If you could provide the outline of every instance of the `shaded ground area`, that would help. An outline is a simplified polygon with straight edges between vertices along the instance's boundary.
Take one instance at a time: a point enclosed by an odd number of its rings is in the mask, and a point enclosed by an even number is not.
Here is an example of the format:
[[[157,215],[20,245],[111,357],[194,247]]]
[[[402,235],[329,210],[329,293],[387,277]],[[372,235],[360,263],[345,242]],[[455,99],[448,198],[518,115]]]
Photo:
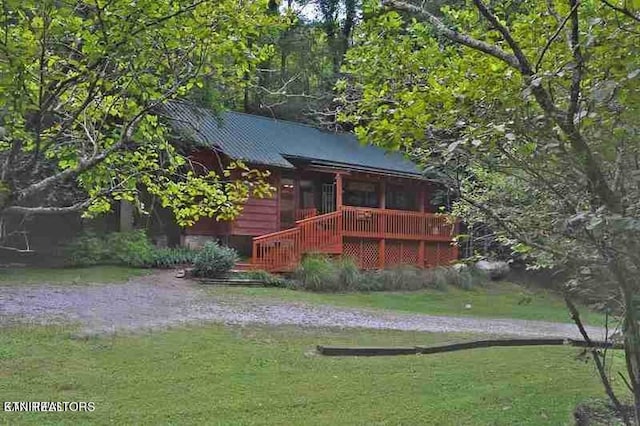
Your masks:
[[[186,280],[177,279],[170,273],[164,272],[134,279],[126,284],[116,284],[63,286],[46,284],[25,286],[9,286],[0,288],[0,325],[21,322],[43,324],[78,322],[85,333],[107,333],[122,330],[138,330],[161,328],[173,325],[206,322],[233,324],[252,324],[381,329],[446,333],[464,333],[519,336],[524,337],[580,337],[574,325],[528,320],[464,318],[415,314],[404,314],[385,310],[344,308],[235,295],[212,295],[199,285]],[[593,327],[588,328],[593,338],[603,338],[603,330]]]

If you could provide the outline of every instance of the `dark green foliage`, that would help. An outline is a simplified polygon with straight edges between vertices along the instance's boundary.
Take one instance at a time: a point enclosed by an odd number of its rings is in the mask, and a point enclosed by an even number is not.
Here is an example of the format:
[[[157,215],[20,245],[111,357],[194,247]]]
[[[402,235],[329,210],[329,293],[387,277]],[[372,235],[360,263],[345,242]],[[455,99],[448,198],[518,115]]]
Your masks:
[[[169,268],[185,265],[193,264],[197,251],[181,247],[175,248],[157,248],[151,243],[143,229],[130,232],[118,232],[101,235],[92,233],[88,233],[75,239],[66,247],[67,259],[69,266],[87,266],[104,264],[123,265],[138,267]]]
[[[228,247],[222,246],[216,242],[207,242],[194,259],[194,268],[193,272],[194,276],[200,277],[213,278],[218,277],[229,273],[239,259],[238,253],[233,249]]]
[[[295,273],[295,284],[297,288],[313,291],[326,292],[371,291],[411,291],[423,289],[437,289],[446,290],[447,287],[452,286],[468,289],[482,281],[482,277],[468,268],[457,269],[441,267],[430,269],[422,269],[406,265],[397,266],[390,269],[378,271],[360,271],[355,263],[349,258],[332,259],[326,256],[309,256],[304,259]]]
[[[275,275],[263,270],[257,270],[253,271],[247,271],[238,274],[243,278],[257,280],[262,282],[265,287],[269,287],[290,288],[294,287],[294,283],[290,280],[281,276]]]
[[[121,233],[120,232],[103,235],[88,233],[73,240],[66,248],[67,258],[70,264],[74,266],[85,266],[103,264],[118,264],[141,267],[149,264],[153,256],[155,248],[148,239],[144,231],[139,230],[131,232]]]
[[[184,247],[177,247],[173,248],[159,248],[155,249],[151,260],[148,266],[156,268],[172,268],[180,266],[192,265],[198,253],[198,251]]]
[[[108,251],[104,239],[96,234],[88,233],[76,238],[72,242],[68,244],[65,250],[67,260],[70,266],[86,266],[95,265],[103,263],[107,263],[108,255]]]
[[[130,232],[119,232],[107,234],[105,240],[110,263],[120,264],[138,267],[148,267],[153,260],[154,254],[156,249],[147,237],[146,233],[142,229]]]
[[[317,255],[312,255],[304,258],[300,265],[294,273],[297,287],[313,291],[352,291],[357,289],[359,284],[361,275],[355,263],[350,258],[342,258],[334,260],[327,256]]]

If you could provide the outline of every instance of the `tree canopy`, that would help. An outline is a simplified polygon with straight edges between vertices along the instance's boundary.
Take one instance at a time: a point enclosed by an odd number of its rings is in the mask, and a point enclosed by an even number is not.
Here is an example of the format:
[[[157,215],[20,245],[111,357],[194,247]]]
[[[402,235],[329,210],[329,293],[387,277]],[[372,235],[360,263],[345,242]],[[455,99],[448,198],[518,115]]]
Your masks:
[[[445,6],[438,12],[408,0],[367,1],[364,12],[370,16],[356,34],[354,48],[348,52],[345,69],[347,77],[338,83],[342,108],[340,119],[353,123],[360,138],[393,150],[408,149],[428,170],[437,171],[439,179],[459,194],[455,212],[469,223],[487,223],[498,233],[499,239],[533,267],[557,267],[570,273],[569,288],[585,288],[589,283],[610,291],[609,296],[624,306],[622,325],[627,351],[629,381],[640,419],[640,332],[635,298],[640,290],[640,138],[640,5],[630,1],[619,2],[594,0],[500,1],[469,0],[464,4]]]
[[[139,203],[140,190],[145,190],[159,197],[164,205],[171,208],[180,224],[188,224],[203,216],[230,218],[235,216],[250,193],[265,195],[270,189],[264,174],[239,163],[231,166],[242,169],[242,179],[233,181],[213,171],[201,176],[193,172],[184,153],[171,143],[171,134],[157,107],[171,98],[186,96],[206,80],[214,82],[209,89],[220,93],[245,84],[247,73],[273,52],[270,45],[250,42],[278,30],[282,24],[279,17],[268,12],[268,1],[194,0],[189,2],[140,0],[135,2],[120,0],[103,1],[3,0],[0,24],[0,215],[57,213],[82,210],[87,216],[108,211],[114,200],[124,199]],[[221,109],[223,104],[209,105]]]

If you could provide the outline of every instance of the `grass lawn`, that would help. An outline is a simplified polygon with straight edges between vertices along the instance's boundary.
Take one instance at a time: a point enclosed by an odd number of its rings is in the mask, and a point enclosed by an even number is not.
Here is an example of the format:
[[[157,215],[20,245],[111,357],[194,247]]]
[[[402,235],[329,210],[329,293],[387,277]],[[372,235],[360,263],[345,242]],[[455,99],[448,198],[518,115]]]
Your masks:
[[[0,285],[43,284],[77,284],[100,283],[112,283],[125,282],[130,278],[149,274],[150,270],[144,269],[114,266],[94,266],[96,267],[74,268],[16,268],[0,269]]]
[[[0,401],[95,401],[97,410],[92,413],[3,413],[0,424],[215,424],[252,425],[257,424],[362,425],[367,424],[442,425],[553,425],[570,424],[572,407],[586,398],[603,396],[591,365],[574,359],[579,350],[561,347],[479,349],[439,355],[359,358],[336,358],[317,356],[313,350],[316,344],[375,345],[414,345],[458,340],[469,336],[381,331],[204,326],[143,334],[73,339],[69,330],[57,328],[5,328],[0,335]]]
[[[562,298],[550,291],[532,289],[506,282],[493,282],[468,290],[450,287],[447,291],[437,290],[427,290],[411,292],[331,293],[316,293],[275,288],[212,287],[209,291],[230,294],[236,294],[260,297],[269,297],[289,301],[299,301],[346,306],[376,308],[436,315],[489,317],[494,318],[511,318],[531,320],[542,320],[558,322],[572,322]],[[585,309],[581,312],[584,322],[594,325],[604,324],[604,315]],[[471,305],[470,309],[464,308],[467,304]]]

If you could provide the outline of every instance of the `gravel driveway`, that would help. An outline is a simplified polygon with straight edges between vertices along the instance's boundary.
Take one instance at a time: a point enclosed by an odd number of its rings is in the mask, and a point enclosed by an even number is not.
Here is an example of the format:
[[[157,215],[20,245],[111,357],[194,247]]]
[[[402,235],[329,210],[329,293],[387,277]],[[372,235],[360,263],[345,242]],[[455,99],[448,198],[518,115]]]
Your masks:
[[[177,279],[165,272],[135,279],[127,284],[111,284],[60,286],[50,285],[8,286],[0,287],[0,326],[17,322],[44,324],[67,322],[79,323],[85,333],[107,333],[123,330],[139,330],[161,328],[172,325],[205,322],[233,324],[295,325],[313,327],[342,327],[450,333],[456,332],[527,337],[559,337],[580,338],[574,325],[538,321],[435,316],[418,314],[406,314],[382,310],[346,308],[279,301],[268,299],[212,294],[202,287],[187,280]],[[590,326],[589,331],[593,338],[603,338],[604,331]]]

